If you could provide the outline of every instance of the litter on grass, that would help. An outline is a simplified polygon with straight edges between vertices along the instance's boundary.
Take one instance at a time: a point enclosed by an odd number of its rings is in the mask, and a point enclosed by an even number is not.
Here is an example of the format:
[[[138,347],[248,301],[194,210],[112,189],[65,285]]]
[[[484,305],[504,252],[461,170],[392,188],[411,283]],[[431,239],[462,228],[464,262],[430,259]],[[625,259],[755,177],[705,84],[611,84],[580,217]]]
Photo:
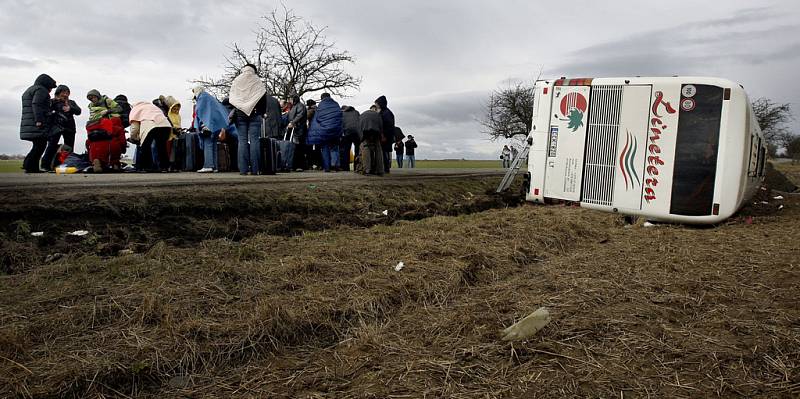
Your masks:
[[[504,341],[523,341],[533,336],[550,322],[551,318],[547,309],[543,307],[538,309],[513,325],[503,330],[501,339]]]
[[[784,200],[784,197],[779,195],[779,196],[774,197],[773,199],[776,200]]]
[[[389,211],[388,210],[385,210],[381,213],[383,214],[381,215],[388,216]]]
[[[404,262],[401,261],[396,265],[394,269],[398,272],[402,270],[405,267]]]
[[[32,231],[31,236],[36,237],[40,237],[44,236],[44,232],[33,232]]]
[[[68,235],[73,236],[85,236],[89,234],[89,232],[85,230],[78,230],[68,233]]]

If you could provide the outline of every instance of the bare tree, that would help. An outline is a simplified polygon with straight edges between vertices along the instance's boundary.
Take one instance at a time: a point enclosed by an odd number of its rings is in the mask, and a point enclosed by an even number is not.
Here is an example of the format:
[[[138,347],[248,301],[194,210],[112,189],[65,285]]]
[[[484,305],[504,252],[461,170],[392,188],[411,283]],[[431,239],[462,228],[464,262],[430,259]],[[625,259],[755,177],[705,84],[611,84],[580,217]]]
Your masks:
[[[504,138],[509,139],[518,136],[526,137],[531,130],[532,126],[534,91],[533,83],[523,82],[509,82],[506,87],[502,87],[493,91],[484,105],[484,115],[477,120],[484,127],[483,132],[489,135],[493,140]]]
[[[770,152],[774,154],[775,151],[780,148],[788,148],[790,142],[794,139],[795,135],[789,128],[788,124],[793,118],[790,105],[789,103],[776,103],[769,99],[764,97],[754,100],[752,104],[755,115],[766,140],[770,147]]]
[[[230,46],[231,54],[225,57],[225,71],[222,77],[218,78],[205,77],[192,81],[219,96],[227,96],[231,83],[244,65],[249,63],[255,65],[270,94],[285,97],[323,91],[339,96],[345,96],[348,90],[360,88],[361,79],[345,72],[345,65],[354,63],[354,58],[348,52],[337,50],[334,43],[328,41],[324,35],[326,27],[320,28],[298,16],[284,6],[263,17],[263,21],[255,33],[255,48],[249,51],[235,42]]]

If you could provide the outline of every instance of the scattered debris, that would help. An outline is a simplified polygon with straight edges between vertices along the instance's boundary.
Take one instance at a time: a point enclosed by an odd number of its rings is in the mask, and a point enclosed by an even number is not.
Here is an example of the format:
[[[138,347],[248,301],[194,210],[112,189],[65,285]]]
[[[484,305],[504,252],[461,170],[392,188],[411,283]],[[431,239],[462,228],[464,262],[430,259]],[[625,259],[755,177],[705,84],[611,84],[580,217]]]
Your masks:
[[[780,210],[784,209],[784,205],[780,205],[778,208],[778,210]]]
[[[401,261],[395,266],[394,270],[398,272],[402,270],[405,267],[404,262]]]
[[[89,234],[89,232],[85,230],[78,230],[68,233],[68,235],[73,236],[78,236],[80,237],[85,236]]]
[[[763,205],[769,205],[769,202],[765,201],[761,201],[760,204]]]
[[[42,237],[44,236],[44,232],[33,232],[32,231],[31,236],[36,237]]]
[[[777,196],[772,198],[775,200],[784,200],[784,197],[780,195]]]
[[[123,249],[118,252],[118,256],[134,255],[134,251],[130,249]]]
[[[502,341],[521,341],[530,338],[547,325],[551,320],[549,312],[546,308],[543,307],[538,309],[518,322],[502,331]]]
[[[388,216],[389,212],[388,210],[384,210],[382,213],[382,215],[387,216]]]
[[[644,222],[643,227],[649,228],[652,227],[656,227],[656,225],[648,221],[649,222]]]
[[[51,263],[63,258],[64,254],[60,253],[56,252],[58,253],[54,253],[47,256],[45,260],[45,263]]]

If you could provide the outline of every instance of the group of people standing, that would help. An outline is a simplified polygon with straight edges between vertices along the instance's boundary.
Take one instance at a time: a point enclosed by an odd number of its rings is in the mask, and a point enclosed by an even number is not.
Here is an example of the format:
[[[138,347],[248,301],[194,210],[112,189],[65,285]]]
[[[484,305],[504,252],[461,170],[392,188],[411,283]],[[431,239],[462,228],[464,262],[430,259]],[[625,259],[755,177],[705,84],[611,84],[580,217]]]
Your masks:
[[[137,102],[131,106],[126,96],[120,95],[112,99],[95,90],[88,92],[87,152],[84,156],[95,172],[121,169],[120,158],[130,143],[137,147],[133,155],[135,170],[148,171],[182,170],[176,159],[185,145],[177,140],[190,131],[199,136],[198,143],[202,156],[202,166],[195,170],[202,173],[218,172],[219,165],[218,143],[229,143],[236,146],[234,163],[242,175],[255,175],[263,173],[261,139],[268,138],[291,143],[294,150],[287,169],[300,171],[315,168],[328,172],[349,170],[352,152],[355,171],[364,174],[382,175],[390,172],[392,149],[397,153],[397,166],[402,168],[405,154],[406,167],[414,167],[416,143],[413,136],[406,137],[396,123],[385,96],[378,97],[370,109],[360,113],[352,106],[341,106],[327,93],[323,93],[318,102],[310,99],[303,102],[298,94],[282,100],[269,94],[254,65],[247,63],[233,81],[227,98],[219,100],[201,87],[193,88],[193,116],[190,130],[181,129],[180,104],[173,96],[160,96],[151,102]],[[76,132],[75,117],[83,111],[70,97],[70,90],[65,86],[58,86],[53,78],[43,73],[22,96],[21,139],[31,141],[33,145],[22,166],[28,174],[50,171],[65,159],[56,159],[56,153],[70,154],[74,148]],[[55,97],[49,97],[54,88]],[[64,144],[58,145],[63,136]]]
[[[504,145],[504,148],[502,149],[500,157],[503,168],[510,168],[513,160],[517,157],[519,150],[514,146],[509,147],[508,145]]]

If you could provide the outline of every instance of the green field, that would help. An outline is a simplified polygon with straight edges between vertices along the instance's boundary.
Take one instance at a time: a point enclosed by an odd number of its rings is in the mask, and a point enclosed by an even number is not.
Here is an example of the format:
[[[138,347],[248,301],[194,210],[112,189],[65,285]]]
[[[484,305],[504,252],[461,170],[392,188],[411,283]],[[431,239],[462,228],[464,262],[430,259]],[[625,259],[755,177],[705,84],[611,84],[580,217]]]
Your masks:
[[[22,160],[0,160],[0,173],[21,173],[22,171],[21,166],[22,168]]]
[[[418,160],[416,163],[417,168],[443,169],[454,168],[466,169],[485,168],[500,168],[500,161],[490,160]],[[21,173],[22,160],[0,160],[0,173]],[[396,162],[393,160],[393,167],[396,167]]]
[[[416,168],[429,168],[433,169],[456,168],[463,169],[486,168],[500,168],[501,164],[500,160],[494,161],[496,160],[416,160]],[[393,161],[392,168],[396,167],[396,161]]]

